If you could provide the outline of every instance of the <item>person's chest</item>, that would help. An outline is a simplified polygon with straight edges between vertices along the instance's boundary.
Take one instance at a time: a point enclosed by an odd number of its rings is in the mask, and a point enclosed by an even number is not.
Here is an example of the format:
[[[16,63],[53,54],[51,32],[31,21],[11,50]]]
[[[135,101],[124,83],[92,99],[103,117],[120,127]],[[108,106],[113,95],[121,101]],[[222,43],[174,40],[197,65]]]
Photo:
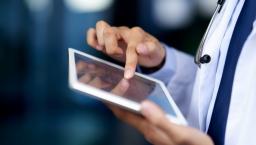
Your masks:
[[[226,133],[225,140],[227,145],[252,144],[256,144],[256,141],[253,141],[255,134],[253,133],[256,128],[255,121],[256,123],[256,115],[254,115],[256,111],[256,26],[254,21],[254,27],[244,45],[238,61],[236,69],[235,74],[231,96],[230,106],[226,129]],[[242,7],[242,3],[240,0],[240,5],[238,3],[232,15],[233,18],[230,21],[225,31],[221,42],[218,48],[214,51],[209,51],[212,56],[216,58],[212,63],[200,70],[198,74],[199,76],[196,82],[197,83],[195,91],[193,98],[196,98],[196,105],[198,118],[199,128],[204,131],[207,131],[209,126],[214,105],[219,87],[220,81],[222,76],[223,68],[225,63],[226,55],[229,44],[236,22],[236,20]]]
[[[243,5],[243,1],[234,0],[230,1],[227,1],[217,19],[213,22],[213,26],[210,30],[209,36],[206,41],[204,50],[202,55],[207,54],[211,56],[211,59],[210,63],[201,65],[201,69],[198,69],[195,82],[193,91],[191,104],[190,108],[191,112],[189,115],[188,120],[194,122],[193,126],[197,127],[204,131],[208,130],[208,127],[210,122],[211,116],[219,87],[226,58],[227,52],[234,28]]]
[[[256,124],[255,125],[256,119],[256,114],[255,116],[256,110],[256,22],[255,20],[253,30],[245,43],[238,62],[236,70],[233,84],[232,93],[229,111],[228,120],[226,128],[226,144],[229,145],[252,144],[256,144],[255,136]]]

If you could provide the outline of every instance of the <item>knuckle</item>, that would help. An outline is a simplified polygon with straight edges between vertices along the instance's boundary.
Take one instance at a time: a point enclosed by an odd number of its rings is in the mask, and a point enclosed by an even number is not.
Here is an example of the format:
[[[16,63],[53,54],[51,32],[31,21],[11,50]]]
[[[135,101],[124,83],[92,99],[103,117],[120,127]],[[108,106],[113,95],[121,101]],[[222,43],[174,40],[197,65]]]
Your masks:
[[[128,30],[130,29],[126,26],[121,26],[119,27],[117,28],[119,29],[124,30]]]
[[[145,36],[144,32],[142,28],[136,26],[136,27],[131,28],[130,34],[128,34],[132,37],[135,37],[133,38],[135,41],[135,38],[137,42],[138,42],[145,38]]]
[[[152,38],[151,42],[156,45],[156,44],[160,42],[155,38]]]
[[[140,33],[143,32],[142,28],[141,28],[137,26],[136,26],[131,29],[131,30],[136,33]]]
[[[96,23],[96,27],[105,25],[107,23],[105,21],[101,20]]]
[[[104,29],[103,35],[105,36],[109,36],[114,34],[114,30],[111,28],[108,28]]]

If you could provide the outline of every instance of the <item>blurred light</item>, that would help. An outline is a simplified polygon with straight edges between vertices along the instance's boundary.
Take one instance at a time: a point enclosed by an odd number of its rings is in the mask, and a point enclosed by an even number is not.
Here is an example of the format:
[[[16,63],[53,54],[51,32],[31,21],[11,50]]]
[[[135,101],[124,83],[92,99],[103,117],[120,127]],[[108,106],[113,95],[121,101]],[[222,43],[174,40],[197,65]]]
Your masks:
[[[197,0],[198,4],[199,11],[201,15],[206,17],[210,17],[212,16],[217,5],[217,0]]]
[[[154,14],[154,18],[159,26],[166,28],[172,28],[172,29],[184,27],[190,23],[194,16],[194,6],[193,1],[189,0],[154,0],[153,6]]]
[[[43,10],[48,7],[51,1],[49,0],[25,0],[26,3],[31,11],[38,12]]]
[[[97,12],[102,11],[106,9],[112,5],[113,1],[114,0],[64,0],[66,4],[67,7],[71,10],[78,13],[91,12]]]

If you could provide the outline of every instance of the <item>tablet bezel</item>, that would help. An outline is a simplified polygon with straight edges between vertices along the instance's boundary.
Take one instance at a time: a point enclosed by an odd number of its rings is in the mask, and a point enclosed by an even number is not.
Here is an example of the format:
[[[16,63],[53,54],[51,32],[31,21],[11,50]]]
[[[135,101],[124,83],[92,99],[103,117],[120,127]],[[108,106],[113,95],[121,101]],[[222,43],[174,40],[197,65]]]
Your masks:
[[[115,64],[101,59],[86,53],[70,48],[68,49],[69,53],[69,85],[71,89],[84,93],[96,99],[104,101],[113,104],[117,105],[125,109],[127,109],[135,113],[140,114],[140,110],[141,108],[140,104],[134,101],[116,95],[82,83],[78,81],[77,76],[76,70],[75,65],[76,67],[75,58],[75,53],[84,56],[93,60],[98,61],[107,65],[114,67],[118,69],[124,70],[124,68]],[[187,125],[187,123],[185,119],[178,108],[168,91],[163,82],[159,80],[150,77],[136,72],[135,75],[152,81],[158,84],[162,89],[169,102],[173,108],[173,109],[176,114],[176,116],[174,116],[170,114],[166,114],[169,119],[173,122],[177,124]]]

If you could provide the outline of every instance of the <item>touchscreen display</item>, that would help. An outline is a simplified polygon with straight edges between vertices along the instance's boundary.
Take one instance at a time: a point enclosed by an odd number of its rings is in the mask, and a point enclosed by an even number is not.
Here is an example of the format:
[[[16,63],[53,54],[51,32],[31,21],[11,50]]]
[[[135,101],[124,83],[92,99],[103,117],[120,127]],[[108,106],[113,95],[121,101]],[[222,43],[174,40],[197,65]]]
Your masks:
[[[124,71],[121,69],[114,67],[103,62],[97,61],[88,57],[75,53],[76,72],[78,81],[83,84],[92,86],[107,92],[112,93],[111,91],[123,78]],[[159,105],[165,112],[173,116],[176,116],[174,110],[168,100],[167,97],[162,89],[159,84],[153,81],[144,78],[137,75],[134,76],[134,77],[129,80],[129,87],[128,89],[123,96],[120,96],[139,103],[143,100],[148,99]]]

